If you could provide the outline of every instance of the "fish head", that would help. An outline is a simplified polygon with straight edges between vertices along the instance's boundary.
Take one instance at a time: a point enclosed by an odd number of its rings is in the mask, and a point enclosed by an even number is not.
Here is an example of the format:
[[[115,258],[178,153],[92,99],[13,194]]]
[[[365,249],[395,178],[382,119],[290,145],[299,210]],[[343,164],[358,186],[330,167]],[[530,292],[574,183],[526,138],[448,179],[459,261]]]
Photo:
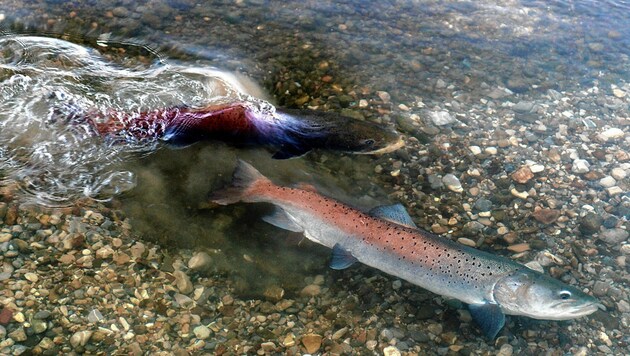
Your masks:
[[[522,268],[500,279],[495,285],[493,291],[493,297],[505,314],[527,316],[535,319],[552,320],[563,320],[572,319],[588,315],[599,309],[604,309],[603,305],[595,298],[574,287],[568,285],[558,280],[532,270]]]
[[[327,148],[358,154],[383,154],[392,152],[404,146],[404,141],[397,132],[379,124],[356,120],[348,120],[341,125],[337,126],[334,130],[330,130],[326,138],[326,144]]]

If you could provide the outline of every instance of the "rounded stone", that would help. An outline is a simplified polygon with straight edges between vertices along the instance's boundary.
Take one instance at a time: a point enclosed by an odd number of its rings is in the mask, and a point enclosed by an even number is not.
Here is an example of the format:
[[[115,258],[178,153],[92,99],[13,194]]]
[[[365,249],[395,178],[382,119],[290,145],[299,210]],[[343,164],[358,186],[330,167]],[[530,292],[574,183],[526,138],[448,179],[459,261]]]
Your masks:
[[[208,338],[210,336],[211,332],[209,328],[204,325],[199,325],[193,329],[193,332],[198,339],[204,340]]]

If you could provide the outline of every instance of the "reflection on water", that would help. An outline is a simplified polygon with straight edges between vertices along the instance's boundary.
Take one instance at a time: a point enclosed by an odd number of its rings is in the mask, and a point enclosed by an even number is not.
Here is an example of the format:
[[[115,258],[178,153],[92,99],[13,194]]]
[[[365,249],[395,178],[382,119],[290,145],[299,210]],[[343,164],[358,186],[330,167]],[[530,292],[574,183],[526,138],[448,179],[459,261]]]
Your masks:
[[[246,95],[247,88],[233,75],[207,67],[169,64],[156,57],[146,63],[118,64],[105,58],[95,49],[52,38],[17,36],[0,37],[1,54],[0,61],[0,143],[2,147],[0,158],[0,171],[5,181],[15,181],[34,198],[35,202],[47,204],[62,204],[81,196],[104,199],[131,189],[135,184],[134,174],[119,165],[134,159],[139,153],[153,151],[158,143],[155,139],[121,144],[113,143],[109,144],[93,134],[92,129],[85,120],[71,120],[71,118],[92,117],[114,111],[129,113],[180,105],[197,106],[226,103],[238,100],[256,100]]]

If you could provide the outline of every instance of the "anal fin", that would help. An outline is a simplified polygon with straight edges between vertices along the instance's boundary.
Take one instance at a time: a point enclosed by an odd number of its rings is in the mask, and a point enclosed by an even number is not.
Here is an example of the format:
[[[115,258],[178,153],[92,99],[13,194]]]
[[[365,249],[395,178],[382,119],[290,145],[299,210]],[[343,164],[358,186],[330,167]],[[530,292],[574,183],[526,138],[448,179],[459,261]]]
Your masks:
[[[505,315],[498,304],[485,303],[483,304],[472,304],[468,305],[469,310],[474,320],[489,339],[494,340],[499,332],[505,324]]]
[[[332,258],[330,264],[330,268],[337,270],[341,270],[349,267],[353,264],[358,261],[353,255],[341,247],[339,243],[338,243],[333,246]]]

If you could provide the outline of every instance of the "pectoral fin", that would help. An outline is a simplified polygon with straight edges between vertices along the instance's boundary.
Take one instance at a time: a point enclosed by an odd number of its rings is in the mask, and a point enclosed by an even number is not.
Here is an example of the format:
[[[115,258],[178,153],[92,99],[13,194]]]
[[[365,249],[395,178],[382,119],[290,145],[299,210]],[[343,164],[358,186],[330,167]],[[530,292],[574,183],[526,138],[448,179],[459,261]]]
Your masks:
[[[305,230],[293,221],[290,216],[288,216],[286,212],[280,208],[276,208],[276,210],[271,214],[263,217],[262,219],[266,222],[280,228],[291,231],[296,232],[302,232]]]
[[[408,227],[417,228],[417,227],[403,205],[399,203],[391,205],[379,206],[374,208],[369,212],[372,216],[380,218],[398,224],[403,225]]]
[[[349,267],[358,260],[350,253],[344,249],[337,242],[333,248],[332,258],[330,264],[330,268],[337,270],[341,270]]]
[[[499,332],[503,327],[505,323],[505,315],[498,304],[485,303],[483,304],[472,304],[468,305],[469,310],[474,320],[489,339],[494,340]]]

